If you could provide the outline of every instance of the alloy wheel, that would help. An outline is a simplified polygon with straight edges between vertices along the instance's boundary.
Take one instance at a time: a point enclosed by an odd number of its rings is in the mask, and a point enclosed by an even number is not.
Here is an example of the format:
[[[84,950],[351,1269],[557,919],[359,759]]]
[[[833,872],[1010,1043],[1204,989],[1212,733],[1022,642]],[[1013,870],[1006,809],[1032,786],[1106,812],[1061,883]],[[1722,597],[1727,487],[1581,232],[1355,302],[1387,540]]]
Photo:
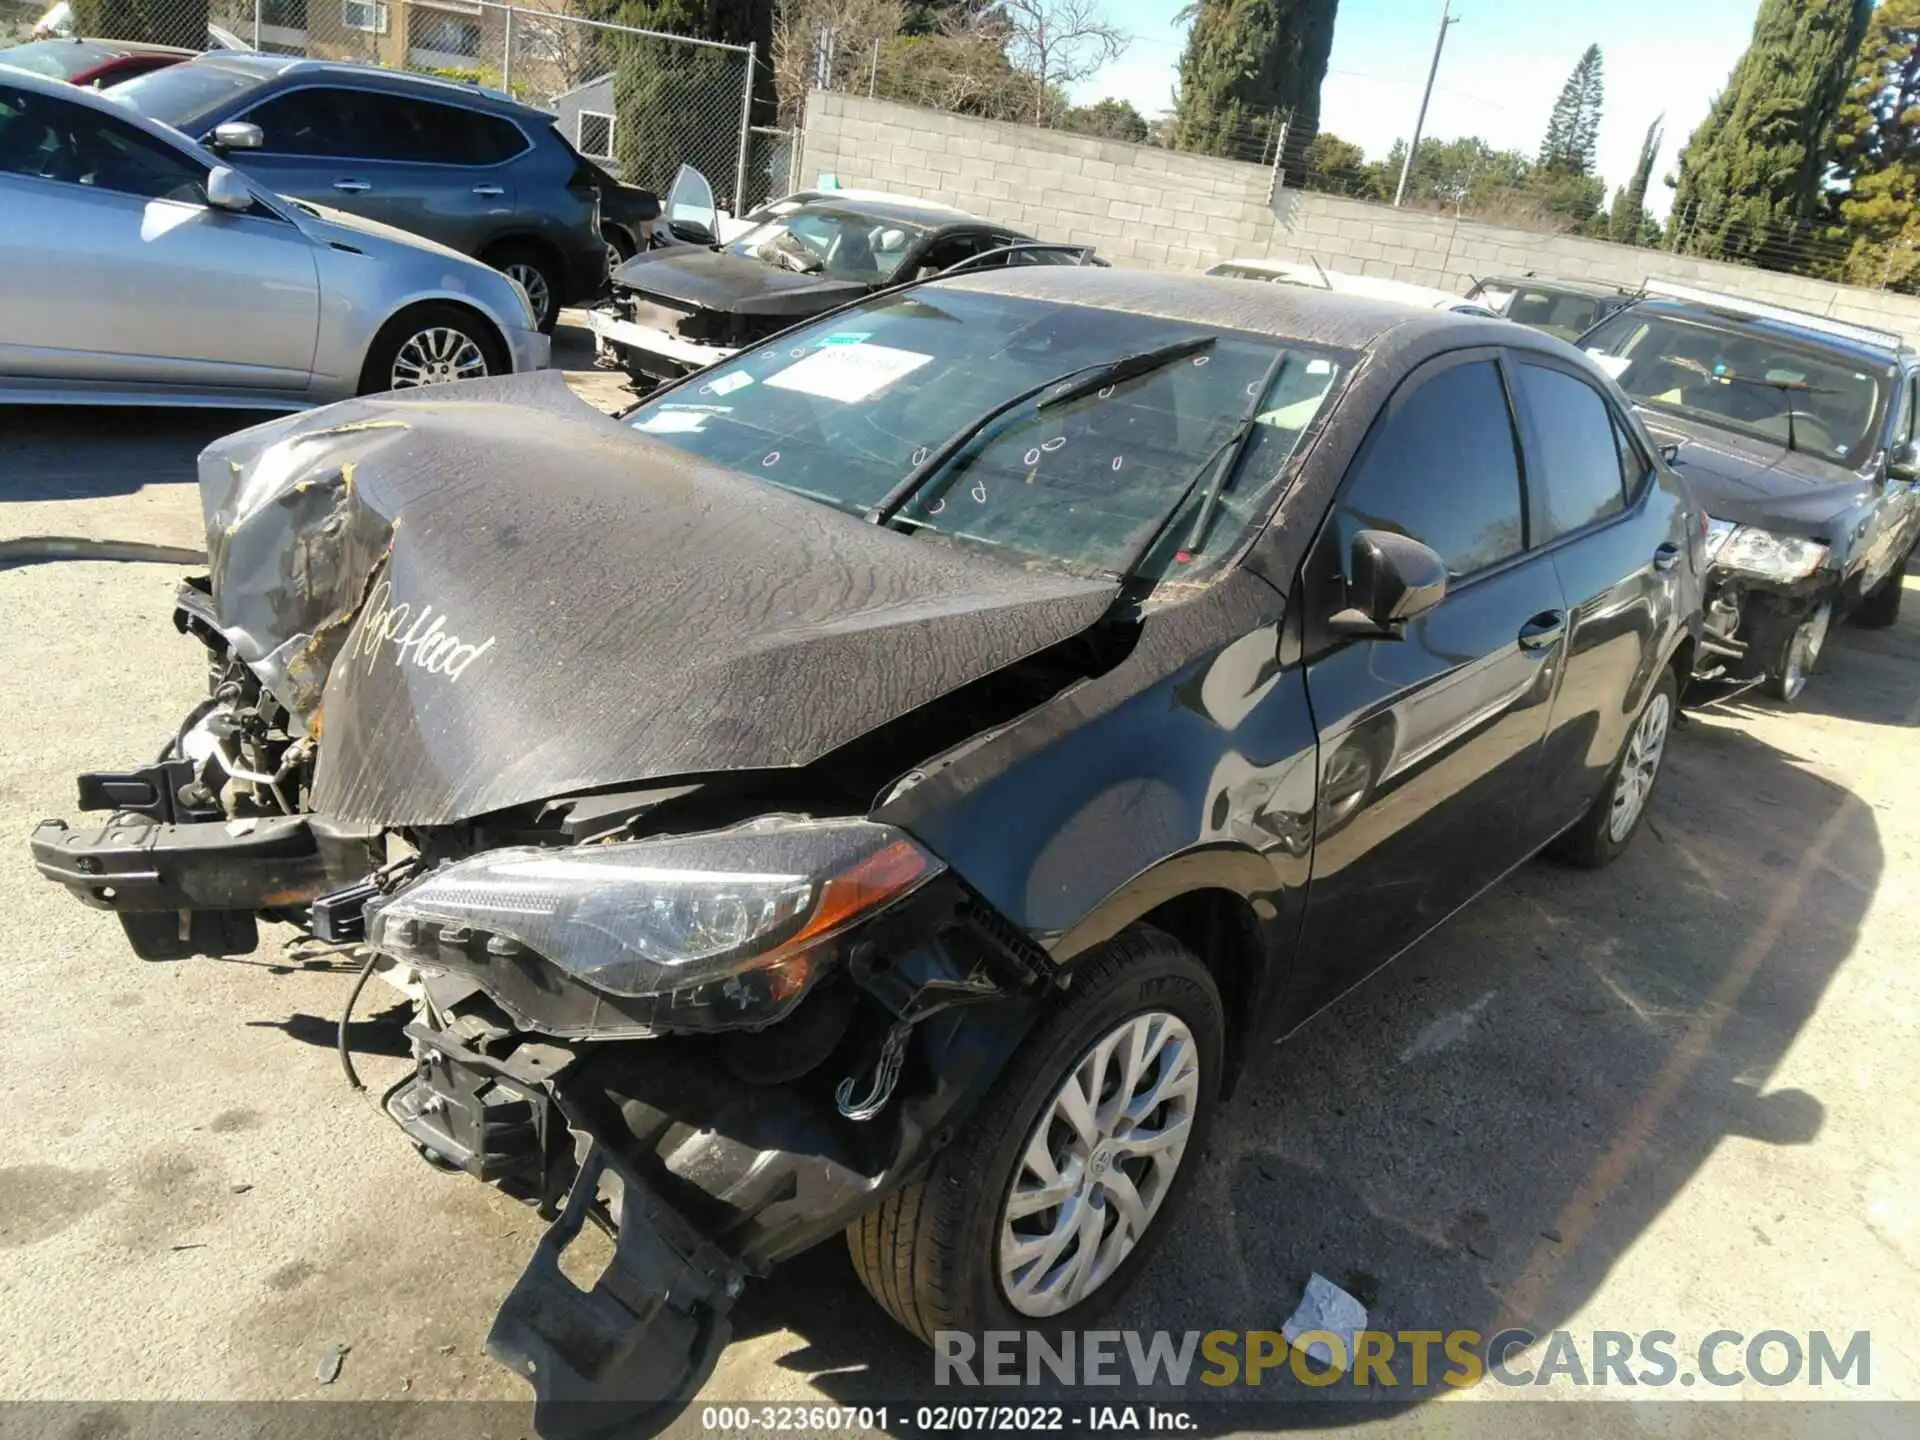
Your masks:
[[[542,324],[547,318],[551,301],[551,290],[545,274],[538,266],[522,261],[511,263],[505,266],[502,273],[519,283],[527,295],[533,309],[536,324]]]
[[[1192,1132],[1199,1098],[1200,1064],[1196,1042],[1187,1024],[1171,1012],[1151,1011],[1125,1021],[1096,1043],[1070,1072],[1030,1133],[1000,1212],[999,1279],[1011,1308],[1027,1316],[1051,1316],[1071,1308],[1109,1280],[1139,1243],[1168,1194]]]
[[[1801,693],[1824,645],[1831,624],[1832,606],[1830,600],[1819,605],[1796,630],[1786,654],[1781,687],[1783,697],[1790,701]]]
[[[402,343],[395,354],[390,377],[390,388],[396,390],[448,383],[457,380],[486,377],[489,373],[485,354],[473,339],[459,330],[444,326],[434,326],[420,330]]]
[[[1672,706],[1665,692],[1656,692],[1630,735],[1614,788],[1609,821],[1609,835],[1616,845],[1624,842],[1639,819],[1657,777],[1672,719]]]

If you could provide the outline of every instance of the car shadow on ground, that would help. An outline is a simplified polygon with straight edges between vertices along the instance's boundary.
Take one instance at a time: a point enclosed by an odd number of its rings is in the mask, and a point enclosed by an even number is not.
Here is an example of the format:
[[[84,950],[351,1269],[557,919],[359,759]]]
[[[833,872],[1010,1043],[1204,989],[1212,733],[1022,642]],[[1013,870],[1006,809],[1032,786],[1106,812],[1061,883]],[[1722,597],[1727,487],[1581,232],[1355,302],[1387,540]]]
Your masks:
[[[1703,718],[1676,736],[1648,824],[1627,856],[1600,875],[1533,863],[1280,1046],[1265,1047],[1220,1115],[1186,1209],[1134,1289],[1098,1325],[1146,1331],[1279,1330],[1315,1271],[1362,1296],[1374,1329],[1545,1333],[1565,1324],[1723,1141],[1803,1146],[1822,1129],[1822,1099],[1768,1081],[1851,949],[1886,862],[1871,806],[1724,719]],[[1340,1410],[1338,1399],[1415,1404],[1437,1393],[1348,1386],[1311,1391],[1276,1369],[1259,1386],[1146,1391],[935,1390],[932,1355],[889,1323],[862,1293],[843,1246],[829,1242],[749,1288],[734,1312],[736,1338],[791,1332],[803,1341],[776,1360],[834,1401],[859,1405],[1059,1400],[1260,1402],[1201,1414],[1202,1429],[1341,1423],[1379,1414],[1378,1404]],[[1758,1195],[1752,1213],[1729,1218],[1765,1247],[1774,1218]],[[729,1395],[725,1360],[708,1394]]]
[[[195,483],[198,452],[218,438],[274,417],[266,411],[121,407],[23,406],[0,409],[7,459],[0,473],[0,503],[81,499],[131,493],[156,484]]]

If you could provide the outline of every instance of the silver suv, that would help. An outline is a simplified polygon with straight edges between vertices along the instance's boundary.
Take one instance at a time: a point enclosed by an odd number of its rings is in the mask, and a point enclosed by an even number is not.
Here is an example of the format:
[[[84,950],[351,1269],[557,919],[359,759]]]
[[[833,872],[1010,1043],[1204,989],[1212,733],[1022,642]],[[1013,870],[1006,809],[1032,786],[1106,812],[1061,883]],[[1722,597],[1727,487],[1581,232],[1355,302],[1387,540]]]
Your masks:
[[[191,136],[268,189],[420,234],[493,265],[522,283],[544,329],[550,331],[561,306],[595,298],[604,286],[607,248],[600,233],[597,178],[552,126],[552,117],[498,92],[459,83],[360,65],[254,53],[206,55],[115,87],[112,97]]]

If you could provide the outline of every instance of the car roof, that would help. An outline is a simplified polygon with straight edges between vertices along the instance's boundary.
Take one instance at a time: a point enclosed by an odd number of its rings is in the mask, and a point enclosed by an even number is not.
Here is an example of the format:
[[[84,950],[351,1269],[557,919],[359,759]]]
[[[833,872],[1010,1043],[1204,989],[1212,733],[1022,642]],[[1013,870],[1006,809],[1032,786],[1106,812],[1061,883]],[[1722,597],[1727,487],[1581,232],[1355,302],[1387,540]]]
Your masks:
[[[1495,275],[1475,278],[1476,286],[1495,286],[1511,288],[1532,288],[1600,298],[1629,298],[1639,292],[1610,283],[1593,281],[1534,276],[1515,277]]]
[[[94,37],[67,37],[24,42],[8,49],[42,48],[49,51],[60,50],[105,59],[137,55],[174,55],[186,57],[201,53],[190,48],[148,42]]]
[[[1418,308],[1379,298],[1290,285],[1260,285],[1236,278],[1081,266],[1021,266],[977,271],[928,283],[937,288],[952,286],[1010,296],[1111,309],[1352,350],[1372,349],[1391,330],[1423,334],[1445,328],[1488,344],[1513,344],[1518,328],[1498,319]]]
[[[931,202],[922,202],[906,197],[892,197],[876,199],[849,198],[846,192],[825,192],[805,201],[802,208],[833,209],[863,218],[909,224],[936,229],[962,224],[990,225],[994,223],[953,207]],[[1011,227],[993,226],[1013,234]]]
[[[131,125],[210,166],[219,165],[220,161],[180,131],[137,112],[130,106],[113,98],[113,90],[96,90],[43,76],[0,63],[0,78],[8,85],[100,111]]]
[[[350,84],[359,88],[402,94],[412,94],[500,114],[540,120],[553,119],[550,113],[522,102],[503,92],[464,82],[356,62],[271,54],[263,52],[221,50],[202,53],[185,64],[253,74],[263,83],[282,78]]]
[[[1734,326],[1743,331],[1797,344],[1841,353],[1857,361],[1882,367],[1896,364],[1901,357],[1915,354],[1910,346],[1881,345],[1853,336],[1795,323],[1768,315],[1755,315],[1717,307],[1702,302],[1656,297],[1637,300],[1627,310]]]
[[[1442,308],[1470,303],[1449,291],[1383,277],[1323,269],[1312,264],[1259,258],[1249,259],[1235,258],[1222,263],[1261,272],[1279,282],[1336,293],[1365,296],[1428,308]]]

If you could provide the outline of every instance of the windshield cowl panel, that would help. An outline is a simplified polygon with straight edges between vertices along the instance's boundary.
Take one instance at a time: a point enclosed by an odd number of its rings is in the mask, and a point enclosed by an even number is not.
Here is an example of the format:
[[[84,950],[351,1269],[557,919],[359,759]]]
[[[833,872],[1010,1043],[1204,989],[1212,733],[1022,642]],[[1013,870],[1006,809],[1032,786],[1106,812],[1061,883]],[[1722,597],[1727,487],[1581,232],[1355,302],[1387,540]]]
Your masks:
[[[1217,572],[1265,522],[1284,489],[1302,439],[1343,387],[1356,361],[1351,353],[1132,313],[935,285],[880,297],[713,367],[631,412],[629,424],[655,439],[824,504],[886,520],[900,529],[1037,568],[1093,576],[1131,572],[1148,580],[1198,580]],[[1048,384],[1172,346],[1169,360],[1108,384],[1058,388]],[[912,494],[894,510],[880,504],[910,476]]]

